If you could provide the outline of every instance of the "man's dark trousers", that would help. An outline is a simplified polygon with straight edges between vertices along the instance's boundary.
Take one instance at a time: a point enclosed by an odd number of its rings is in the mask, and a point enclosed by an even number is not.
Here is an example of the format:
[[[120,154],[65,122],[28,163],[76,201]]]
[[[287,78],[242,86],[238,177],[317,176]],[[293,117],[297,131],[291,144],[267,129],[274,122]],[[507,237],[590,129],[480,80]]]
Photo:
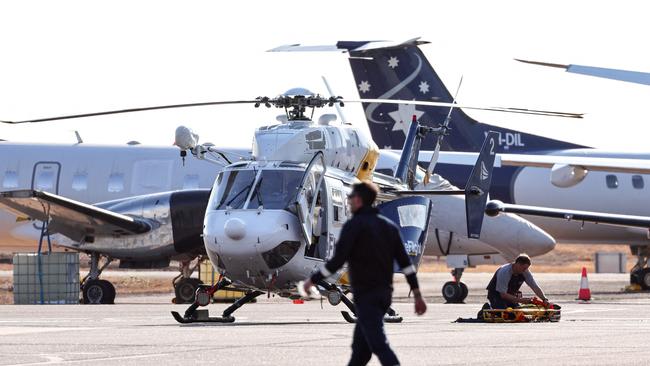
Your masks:
[[[390,347],[383,328],[383,318],[391,304],[392,296],[392,289],[377,289],[365,291],[355,291],[354,295],[354,299],[357,315],[357,319],[353,337],[352,352],[352,356],[348,366],[366,365],[370,360],[373,353],[377,356],[382,365],[399,365],[399,362],[395,354]]]

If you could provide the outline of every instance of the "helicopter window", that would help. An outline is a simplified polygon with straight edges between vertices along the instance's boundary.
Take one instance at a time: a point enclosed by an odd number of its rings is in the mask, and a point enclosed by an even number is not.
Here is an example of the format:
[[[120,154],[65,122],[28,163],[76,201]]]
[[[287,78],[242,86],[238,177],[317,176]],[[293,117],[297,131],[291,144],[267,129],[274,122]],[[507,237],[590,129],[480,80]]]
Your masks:
[[[376,169],[375,171],[378,173],[390,176],[394,176],[394,173],[392,169],[387,168],[383,168],[381,169]]]
[[[634,188],[637,189],[643,189],[644,187],[644,180],[642,176],[640,175],[633,175],[632,178],[632,183]]]
[[[247,209],[256,209],[261,206],[266,209],[285,209],[295,197],[301,181],[304,171],[294,170],[272,170],[266,169],[261,171],[260,177],[249,202]]]
[[[321,130],[317,130],[307,133],[305,137],[308,145],[310,149],[325,149],[326,145],[326,144],[323,133]]]
[[[350,139],[351,141],[352,147],[356,147],[360,146],[360,143],[359,138],[357,132],[353,130],[349,130]]]
[[[611,174],[606,176],[606,183],[607,187],[611,189],[615,189],[618,188],[619,183],[616,175],[611,175]]]
[[[333,221],[338,222],[344,221],[345,217],[344,209],[343,194],[339,189],[333,189],[332,192],[333,215]]]
[[[233,170],[223,172],[219,175],[215,184],[216,191],[215,200],[215,205],[214,209],[225,209],[228,207],[235,209],[240,209],[242,208],[255,181],[256,171],[250,170]]]

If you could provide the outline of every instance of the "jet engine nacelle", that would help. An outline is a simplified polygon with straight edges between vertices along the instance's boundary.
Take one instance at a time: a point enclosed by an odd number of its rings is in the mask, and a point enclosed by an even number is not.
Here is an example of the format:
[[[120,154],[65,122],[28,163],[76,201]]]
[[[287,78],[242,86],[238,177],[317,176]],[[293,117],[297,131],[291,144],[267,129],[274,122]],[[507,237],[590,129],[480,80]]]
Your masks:
[[[566,188],[574,186],[583,181],[587,174],[588,174],[588,170],[582,167],[578,166],[562,164],[556,164],[551,168],[550,180],[553,185],[560,188]]]
[[[56,241],[58,245],[76,250],[88,252],[98,252],[116,259],[135,262],[142,262],[175,259],[191,259],[198,255],[205,253],[202,236],[203,220],[210,192],[204,189],[164,192],[126,198],[96,204],[96,206],[113,212],[147,220],[151,225],[152,229],[142,234],[128,235],[88,235],[82,240],[57,235]]]

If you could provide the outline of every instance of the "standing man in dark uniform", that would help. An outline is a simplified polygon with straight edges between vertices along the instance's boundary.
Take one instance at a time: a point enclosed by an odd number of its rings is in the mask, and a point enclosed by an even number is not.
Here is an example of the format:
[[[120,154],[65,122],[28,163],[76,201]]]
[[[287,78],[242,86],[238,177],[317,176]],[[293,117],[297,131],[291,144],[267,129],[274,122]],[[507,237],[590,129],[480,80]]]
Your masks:
[[[529,270],[531,264],[531,260],[529,256],[525,254],[521,254],[516,259],[514,263],[509,263],[500,267],[495,273],[487,287],[488,293],[488,299],[492,309],[505,309],[509,307],[515,308],[522,304],[530,304],[532,299],[528,298],[522,298],[519,290],[524,282],[528,285],[541,300],[548,306],[548,300],[541,289],[535,281],[532,274]]]
[[[406,278],[414,296],[416,314],[421,315],[426,312],[426,305],[419,290],[416,271],[407,254],[398,228],[392,221],[380,215],[377,209],[372,207],[378,192],[377,186],[369,182],[362,182],[354,185],[348,201],[353,217],[344,225],[332,259],[305,281],[304,290],[308,293],[313,284],[333,274],[347,262],[357,316],[352,346],[352,356],[348,365],[366,365],[370,360],[373,353],[378,357],[382,365],[399,365],[399,361],[389,345],[383,327],[384,316],[391,305],[394,262],[398,264]]]

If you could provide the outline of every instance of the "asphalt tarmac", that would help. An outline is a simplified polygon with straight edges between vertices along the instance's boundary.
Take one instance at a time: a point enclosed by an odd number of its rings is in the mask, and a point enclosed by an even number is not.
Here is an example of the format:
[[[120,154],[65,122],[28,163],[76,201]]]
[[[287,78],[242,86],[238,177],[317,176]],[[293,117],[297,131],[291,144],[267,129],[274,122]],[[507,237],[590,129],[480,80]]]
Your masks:
[[[169,304],[169,295],[121,297],[117,305],[91,306],[75,305],[27,306],[0,306],[0,365],[62,364],[142,364],[279,365],[345,365],[349,356],[352,325],[345,322],[339,312],[343,307],[331,307],[327,302],[309,301],[302,304],[293,304],[285,299],[261,297],[257,303],[244,306],[235,313],[237,320],[232,324],[200,324],[180,325],[171,318],[170,310],[184,311],[185,306]],[[617,292],[625,283],[625,275],[601,275],[590,278],[595,299],[589,304],[577,303],[574,299],[579,281],[574,275],[540,275],[537,280],[563,307],[560,323],[516,324],[464,324],[452,323],[457,317],[473,317],[483,302],[481,288],[491,274],[473,274],[465,279],[473,293],[466,304],[443,304],[437,295],[428,289],[429,310],[425,316],[415,317],[405,286],[400,280],[396,286],[397,301],[393,307],[406,318],[403,323],[386,325],[391,344],[404,365],[449,365],[462,364],[485,365],[583,365],[650,364],[650,348],[644,346],[646,337],[650,337],[650,294],[621,294]],[[428,288],[439,284],[435,274],[421,276]],[[208,307],[214,316],[227,305],[214,303]]]

